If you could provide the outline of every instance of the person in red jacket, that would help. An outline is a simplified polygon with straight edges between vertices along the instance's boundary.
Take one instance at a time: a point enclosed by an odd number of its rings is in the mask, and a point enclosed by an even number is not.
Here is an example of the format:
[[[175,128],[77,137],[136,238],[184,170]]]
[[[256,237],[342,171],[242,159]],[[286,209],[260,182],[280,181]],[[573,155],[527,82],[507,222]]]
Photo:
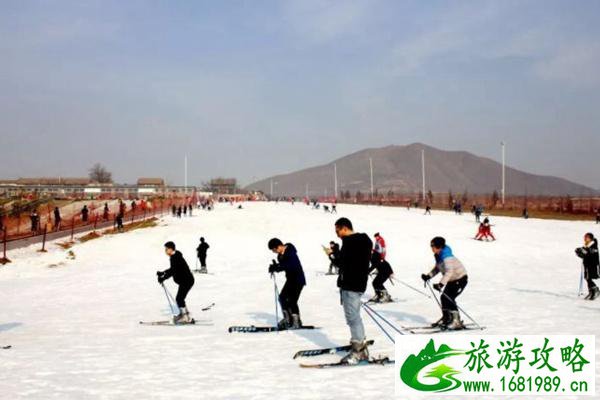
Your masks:
[[[379,232],[374,234],[375,241],[372,256],[372,264],[377,266],[380,261],[384,261],[386,256],[386,244],[384,239]]]

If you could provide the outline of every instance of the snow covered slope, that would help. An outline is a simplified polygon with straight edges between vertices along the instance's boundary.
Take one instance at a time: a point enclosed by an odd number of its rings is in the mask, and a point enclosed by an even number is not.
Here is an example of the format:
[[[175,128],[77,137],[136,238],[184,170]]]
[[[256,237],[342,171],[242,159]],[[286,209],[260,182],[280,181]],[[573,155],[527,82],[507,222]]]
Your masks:
[[[179,220],[166,216],[159,227],[99,239],[73,246],[76,260],[67,260],[66,251],[51,243],[48,254],[35,253],[35,249],[21,249],[8,254],[13,263],[0,268],[0,345],[12,344],[11,350],[0,350],[0,399],[171,399],[263,399],[273,395],[281,399],[386,399],[394,397],[393,367],[376,366],[330,370],[304,370],[291,358],[297,350],[344,344],[349,340],[334,276],[323,276],[329,263],[320,247],[335,239],[333,223],[340,215],[350,217],[357,231],[382,233],[388,243],[388,256],[397,278],[421,288],[420,275],[434,264],[428,241],[435,235],[444,235],[469,272],[470,282],[458,303],[491,334],[600,334],[600,300],[587,302],[577,298],[580,264],[573,251],[588,230],[600,235],[599,229],[591,223],[491,218],[498,241],[487,243],[472,240],[477,228],[472,216],[437,212],[432,216],[423,216],[421,210],[339,205],[339,215],[326,214],[303,205],[250,203],[242,210],[226,205]],[[308,284],[301,295],[300,306],[304,323],[320,326],[322,330],[256,334],[228,334],[229,325],[274,323],[273,283],[266,271],[272,257],[266,242],[273,236],[295,244],[305,268]],[[212,275],[196,275],[196,284],[188,297],[188,305],[196,319],[211,319],[213,326],[140,326],[137,321],[165,319],[170,312],[163,291],[156,281],[155,271],[169,265],[162,244],[173,239],[193,268],[199,236],[205,236],[209,244],[208,268]],[[377,307],[390,319],[410,326],[437,319],[439,312],[434,302],[402,286],[386,285],[398,303]],[[368,337],[375,340],[371,353],[393,355],[393,346],[363,312]],[[216,302],[212,311],[200,312],[201,306]],[[167,286],[174,294],[176,286],[168,280]],[[280,275],[277,280],[281,288],[284,278]],[[364,298],[373,294],[370,286]]]

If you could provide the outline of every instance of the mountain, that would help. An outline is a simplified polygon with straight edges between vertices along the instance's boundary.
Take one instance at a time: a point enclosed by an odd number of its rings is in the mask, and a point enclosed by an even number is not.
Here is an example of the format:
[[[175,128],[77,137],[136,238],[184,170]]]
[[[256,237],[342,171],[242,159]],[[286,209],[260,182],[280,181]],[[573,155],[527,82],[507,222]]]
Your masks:
[[[392,190],[396,193],[407,193],[420,192],[422,187],[421,152],[425,152],[426,189],[437,193],[449,191],[482,194],[501,190],[501,164],[488,158],[480,157],[466,151],[446,151],[418,143],[408,145],[366,149],[343,157],[324,165],[309,168],[287,174],[277,175],[248,185],[245,189],[262,191],[268,195],[271,191],[271,182],[273,182],[273,194],[277,196],[305,196],[307,185],[309,196],[333,195],[334,189],[334,163],[337,167],[338,185],[338,195],[343,191],[349,191],[353,194],[358,191],[365,193],[370,192],[370,179],[369,158],[373,163],[373,177],[375,189],[382,193]],[[506,167],[506,195],[597,195],[598,191],[580,184],[556,177],[531,174],[512,168]]]

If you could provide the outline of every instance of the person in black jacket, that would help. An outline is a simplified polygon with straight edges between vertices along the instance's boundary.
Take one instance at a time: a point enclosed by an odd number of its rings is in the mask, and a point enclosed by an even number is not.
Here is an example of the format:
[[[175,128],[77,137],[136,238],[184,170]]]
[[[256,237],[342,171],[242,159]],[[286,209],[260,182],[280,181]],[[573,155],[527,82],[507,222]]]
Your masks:
[[[201,267],[201,269],[197,272],[203,273],[207,273],[206,259],[207,255],[207,251],[210,247],[203,237],[200,238],[200,243],[196,250],[197,250],[197,256],[200,261]]]
[[[195,282],[191,271],[181,252],[176,250],[175,244],[170,241],[165,244],[165,252],[170,258],[170,268],[164,271],[157,271],[158,283],[162,284],[167,279],[173,276],[173,279],[179,286],[176,297],[176,302],[180,311],[178,315],[174,317],[173,323],[190,323],[193,321],[186,306],[185,298]]]
[[[57,207],[55,207],[54,212],[54,230],[56,231],[60,230],[61,221],[61,217],[59,208]]]
[[[372,302],[383,303],[392,302],[392,298],[387,291],[384,285],[385,282],[393,275],[393,271],[390,264],[385,260],[378,257],[373,260],[369,273],[376,269],[378,273],[372,283],[372,285],[375,291],[375,296],[368,301]]]
[[[340,252],[338,286],[340,288],[341,300],[344,310],[346,322],[350,329],[351,337],[350,344],[353,349],[342,359],[342,363],[356,364],[363,360],[367,360],[369,356],[363,323],[360,314],[362,303],[361,298],[366,289],[368,280],[370,261],[373,244],[369,236],[363,233],[354,233],[351,221],[346,218],[339,218],[335,224],[335,230],[338,237],[342,239],[342,247]]]
[[[586,280],[589,292],[585,299],[588,300],[593,300],[600,296],[600,290],[592,280],[600,278],[600,274],[599,265],[600,263],[598,249],[598,241],[591,232],[584,235],[584,246],[576,249],[575,251],[578,257],[583,258],[584,276],[585,280]]]
[[[283,318],[278,325],[278,329],[298,329],[302,327],[298,302],[302,290],[306,283],[304,272],[295,247],[290,242],[284,245],[282,241],[276,238],[272,238],[268,243],[268,248],[273,252],[277,254],[277,261],[273,260],[268,271],[272,274],[276,272],[285,271],[286,275],[286,282],[279,295],[279,299],[283,314]]]

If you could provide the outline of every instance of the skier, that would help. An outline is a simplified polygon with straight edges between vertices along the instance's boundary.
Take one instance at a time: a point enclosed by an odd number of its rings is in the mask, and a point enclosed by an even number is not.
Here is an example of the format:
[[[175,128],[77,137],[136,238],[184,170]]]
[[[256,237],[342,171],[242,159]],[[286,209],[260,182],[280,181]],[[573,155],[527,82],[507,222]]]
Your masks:
[[[182,208],[180,205],[177,209],[177,217],[180,218],[181,218],[182,214]]]
[[[372,254],[371,263],[375,266],[381,260],[385,260],[386,254],[386,244],[384,239],[379,232],[374,234],[375,242]]]
[[[187,205],[184,205],[183,208],[183,216],[186,217],[187,215]]]
[[[173,218],[174,217],[178,216],[177,215],[177,207],[173,204],[171,208]]]
[[[369,360],[368,344],[366,340],[364,328],[360,313],[362,304],[361,297],[367,286],[371,253],[373,244],[370,238],[365,233],[355,233],[351,221],[346,218],[339,218],[334,225],[337,236],[343,241],[340,255],[338,285],[340,291],[346,322],[350,329],[351,337],[350,344],[353,349],[340,361],[350,364],[356,364],[363,360]]]
[[[189,216],[192,217],[192,208],[193,210],[192,206],[191,202],[188,206]]]
[[[529,217],[528,209],[525,207],[522,212],[522,216],[524,219],[528,219]]]
[[[337,206],[336,204],[332,204],[331,208],[331,212],[333,215],[333,213],[337,214]]]
[[[200,261],[201,267],[201,269],[197,272],[203,273],[207,273],[206,260],[207,255],[207,251],[210,247],[208,243],[206,243],[204,237],[200,237],[200,243],[196,250],[197,250],[197,256]]]
[[[481,241],[484,237],[487,241],[488,237],[491,237],[494,241],[496,240],[494,236],[491,231],[491,225],[489,220],[490,219],[486,217],[484,220],[480,225],[478,233],[475,238],[476,240],[480,240]]]
[[[385,288],[384,283],[393,275],[393,271],[390,264],[383,258],[376,260],[372,260],[371,268],[369,269],[369,273],[376,269],[378,273],[372,283],[372,285],[375,291],[375,296],[368,301],[372,302],[381,303],[391,302],[393,301],[391,297]]]
[[[277,254],[277,262],[274,259],[268,270],[271,274],[278,272],[285,271],[286,275],[286,281],[279,295],[279,300],[283,314],[283,318],[278,324],[278,329],[300,329],[302,325],[298,303],[301,292],[306,283],[304,272],[295,247],[290,243],[285,244],[276,237],[268,241],[268,247],[272,252]]]
[[[323,247],[330,261],[329,269],[326,275],[333,275],[338,273],[339,266],[338,266],[340,254],[340,248],[338,243],[331,241],[329,245],[329,248]]]
[[[109,208],[107,203],[105,203],[103,211],[103,217],[104,221],[108,221],[109,219]]]
[[[173,279],[179,286],[176,297],[176,302],[179,309],[179,314],[173,317],[173,323],[192,323],[193,321],[186,306],[185,298],[195,283],[193,275],[181,252],[176,250],[175,244],[171,241],[164,244],[166,254],[170,257],[170,268],[164,271],[157,271],[158,281],[161,285],[166,279],[173,277]]]
[[[57,207],[55,207],[54,212],[54,230],[56,231],[60,230],[61,221],[61,217],[59,208]]]
[[[468,282],[467,271],[461,262],[454,256],[450,247],[446,245],[446,240],[442,237],[434,237],[431,241],[430,245],[436,261],[436,264],[428,274],[422,274],[421,277],[425,283],[440,272],[443,276],[439,283],[434,284],[433,288],[441,292],[442,318],[431,325],[434,327],[440,327],[441,329],[456,330],[463,329],[464,325],[460,318],[460,316],[456,302],[456,298],[462,293]]]
[[[426,215],[431,215],[431,206],[427,205],[426,207],[425,214]]]
[[[597,240],[592,233],[586,233],[584,237],[584,246],[576,249],[575,251],[578,257],[583,258],[584,275],[589,291],[587,296],[584,298],[587,300],[593,300],[600,296],[600,290],[592,280],[600,278],[598,244]]]
[[[599,208],[597,209],[596,210],[596,224],[600,224],[600,208]]]
[[[482,214],[482,208],[479,206],[477,206],[474,211],[476,222],[481,222],[480,219],[480,218]]]

